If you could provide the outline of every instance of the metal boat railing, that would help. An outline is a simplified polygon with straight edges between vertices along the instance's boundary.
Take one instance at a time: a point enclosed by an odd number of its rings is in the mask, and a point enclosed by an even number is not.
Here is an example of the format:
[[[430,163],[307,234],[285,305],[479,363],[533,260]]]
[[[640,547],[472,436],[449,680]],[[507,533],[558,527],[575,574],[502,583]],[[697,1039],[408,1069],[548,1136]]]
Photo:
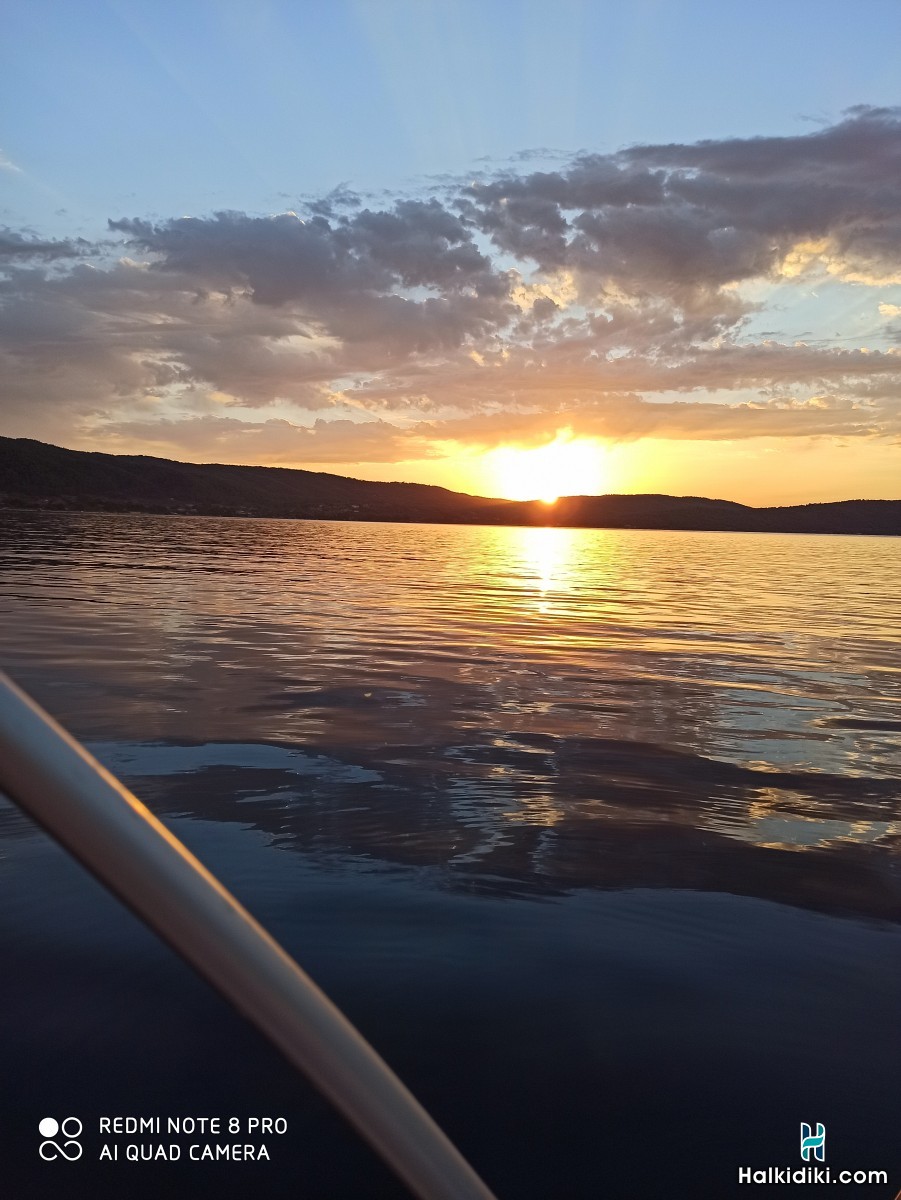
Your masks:
[[[323,992],[218,881],[138,799],[17,686],[0,671],[0,788],[202,975],[312,1081],[421,1200],[494,1200],[491,1192],[403,1084]]]

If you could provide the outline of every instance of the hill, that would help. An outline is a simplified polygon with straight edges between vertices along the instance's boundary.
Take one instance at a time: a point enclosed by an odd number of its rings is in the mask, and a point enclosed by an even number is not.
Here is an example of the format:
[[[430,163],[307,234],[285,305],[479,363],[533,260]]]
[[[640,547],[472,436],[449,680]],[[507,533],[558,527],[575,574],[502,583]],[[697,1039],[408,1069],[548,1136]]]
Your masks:
[[[32,440],[0,437],[0,506],[95,511],[128,511],[206,515],[458,523],[812,533],[901,534],[901,500],[855,500],[784,507],[758,508],[722,500],[661,495],[566,496],[551,506],[468,495],[432,485],[365,481],[327,473],[286,468],[187,463],[152,457],[73,451]]]
[[[67,450],[32,440],[0,438],[0,502],[8,506],[216,515],[387,520],[478,520],[488,508],[502,512],[511,502],[469,496],[431,485],[364,481],[332,474],[287,468],[186,463],[160,458]]]

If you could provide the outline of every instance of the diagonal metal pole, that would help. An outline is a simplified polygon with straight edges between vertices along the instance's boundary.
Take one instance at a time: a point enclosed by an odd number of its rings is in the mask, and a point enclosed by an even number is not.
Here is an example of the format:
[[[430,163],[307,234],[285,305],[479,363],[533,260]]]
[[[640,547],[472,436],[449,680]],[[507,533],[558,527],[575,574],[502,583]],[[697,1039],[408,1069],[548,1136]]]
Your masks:
[[[143,804],[15,684],[0,671],[0,788],[168,943],[295,1064],[336,1107],[421,1200],[494,1200],[492,1193],[392,1071],[317,986],[215,878]]]

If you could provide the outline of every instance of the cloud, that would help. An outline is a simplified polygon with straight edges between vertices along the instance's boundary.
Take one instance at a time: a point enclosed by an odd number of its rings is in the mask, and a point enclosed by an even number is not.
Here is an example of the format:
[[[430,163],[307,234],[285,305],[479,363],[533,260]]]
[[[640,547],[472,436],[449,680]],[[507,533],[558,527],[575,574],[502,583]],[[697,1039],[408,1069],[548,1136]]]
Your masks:
[[[404,430],[384,421],[317,420],[310,426],[304,426],[282,419],[247,421],[228,417],[199,416],[181,420],[136,420],[109,425],[102,432],[104,448],[125,450],[139,444],[149,452],[169,455],[186,453],[193,458],[206,455],[206,461],[251,462],[267,464],[385,462],[436,457],[435,445],[421,432]]]
[[[602,289],[612,283],[632,294],[678,295],[680,289],[702,291],[776,273],[798,245],[823,241],[817,258],[831,265],[833,273],[894,275],[901,267],[901,110],[860,107],[832,127],[793,137],[738,139],[636,147],[611,155],[582,155],[565,170],[521,176],[510,174],[466,188],[460,209],[502,249],[520,258],[532,258],[544,269],[571,269]]]
[[[677,440],[721,441],[763,437],[770,438],[849,437],[870,436],[881,429],[901,435],[901,404],[880,409],[840,397],[820,396],[804,401],[767,400],[730,404],[699,401],[652,402],[636,396],[615,396],[577,409],[559,410],[552,415],[552,430],[567,430],[573,436],[595,437],[618,443],[646,437]],[[417,435],[454,440],[471,448],[490,449],[506,443],[530,447],[547,443],[548,417],[544,412],[512,414],[502,413],[416,427]]]
[[[676,440],[729,441],[757,438],[868,437],[880,430],[901,436],[901,404],[880,407],[825,394],[805,401],[766,400],[733,404],[700,401],[652,402],[637,396],[613,396],[580,408],[554,411],[501,412],[401,426],[385,420],[318,419],[308,426],[281,419],[246,421],[225,416],[203,415],[180,420],[162,419],[135,420],[107,425],[98,432],[104,449],[133,451],[137,444],[147,452],[217,461],[286,464],[384,463],[441,457],[451,445],[466,450],[490,450],[505,444],[528,448],[546,444],[558,431],[623,443],[645,437]]]
[[[277,307],[290,305],[330,335],[349,343],[375,343],[398,354],[450,348],[502,325],[514,312],[507,302],[508,280],[474,244],[472,232],[457,216],[433,200],[399,200],[390,211],[363,210],[332,223],[320,214],[305,220],[292,212],[264,219],[237,213],[220,213],[210,220],[184,218],[155,225],[139,219],[110,221],[111,230],[125,233],[136,248],[157,255],[154,271],[177,274],[202,290],[243,296],[255,304]]]
[[[93,248],[89,242],[83,239],[52,239],[44,240],[7,228],[0,228],[0,264],[16,260],[41,259],[48,261],[58,259],[79,257],[90,253]]]
[[[777,288],[800,294],[821,279],[881,287],[901,276],[901,110],[860,107],[833,124],[796,135],[639,146],[559,160],[554,170],[531,171],[529,155],[468,181],[443,179],[430,196],[397,196],[380,206],[343,186],[295,211],[264,217],[237,212],[159,220],[120,216],[108,223],[123,256],[113,261],[109,245],[0,230],[0,373],[3,379],[2,431],[64,440],[103,436],[204,451],[289,456],[291,461],[377,461],[428,456],[432,442],[543,436],[562,426],[604,437],[896,436],[901,354],[884,332],[882,344],[835,347],[821,334],[803,341],[751,335],[752,324]],[[881,316],[896,317],[897,304],[881,301]]]

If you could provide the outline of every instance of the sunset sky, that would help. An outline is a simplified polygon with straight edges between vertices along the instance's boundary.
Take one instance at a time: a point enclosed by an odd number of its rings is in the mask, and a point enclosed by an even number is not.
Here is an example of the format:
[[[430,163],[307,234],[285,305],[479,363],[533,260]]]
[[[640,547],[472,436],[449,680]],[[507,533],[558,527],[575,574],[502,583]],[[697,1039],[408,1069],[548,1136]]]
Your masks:
[[[417,481],[512,498],[598,492],[663,492],[727,498],[757,504],[901,496],[901,107],[901,6],[894,0],[734,3],[469,0],[241,0],[37,0],[6,7],[0,77],[0,433],[84,449],[220,462],[299,466],[374,479]]]

